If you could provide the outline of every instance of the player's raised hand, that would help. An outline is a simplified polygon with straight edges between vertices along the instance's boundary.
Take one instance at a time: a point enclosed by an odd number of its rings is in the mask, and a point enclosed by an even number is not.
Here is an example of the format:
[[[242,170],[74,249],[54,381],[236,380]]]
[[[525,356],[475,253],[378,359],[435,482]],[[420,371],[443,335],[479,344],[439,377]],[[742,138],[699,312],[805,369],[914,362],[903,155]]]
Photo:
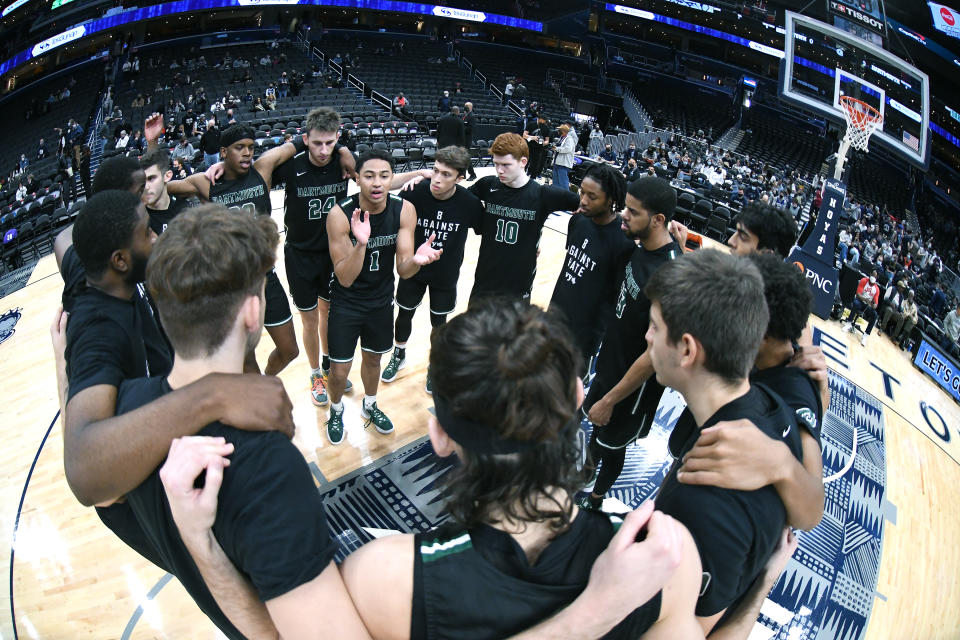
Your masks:
[[[419,175],[412,178],[403,184],[400,191],[409,191],[414,189],[416,185],[426,178],[424,175]]]
[[[414,261],[417,265],[422,266],[429,264],[439,259],[443,252],[443,249],[435,249],[431,247],[435,239],[435,234],[433,234],[419,247],[418,247],[413,258]]]
[[[145,119],[144,128],[144,136],[148,142],[156,141],[165,132],[163,115],[155,112]]]
[[[360,208],[356,208],[352,214],[350,224],[352,233],[358,244],[362,245],[366,245],[369,240],[371,232],[370,215],[368,212],[363,212]]]

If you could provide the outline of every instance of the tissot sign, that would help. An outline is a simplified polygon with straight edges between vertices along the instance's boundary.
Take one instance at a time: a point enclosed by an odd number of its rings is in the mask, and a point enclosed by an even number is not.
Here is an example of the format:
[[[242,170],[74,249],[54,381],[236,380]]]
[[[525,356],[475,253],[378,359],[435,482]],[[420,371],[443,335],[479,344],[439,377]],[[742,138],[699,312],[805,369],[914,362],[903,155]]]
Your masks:
[[[883,16],[882,8],[876,12],[865,11],[858,7],[839,0],[828,0],[828,6],[830,13],[836,15],[884,36],[886,35],[886,23]],[[882,7],[881,0],[873,0]]]

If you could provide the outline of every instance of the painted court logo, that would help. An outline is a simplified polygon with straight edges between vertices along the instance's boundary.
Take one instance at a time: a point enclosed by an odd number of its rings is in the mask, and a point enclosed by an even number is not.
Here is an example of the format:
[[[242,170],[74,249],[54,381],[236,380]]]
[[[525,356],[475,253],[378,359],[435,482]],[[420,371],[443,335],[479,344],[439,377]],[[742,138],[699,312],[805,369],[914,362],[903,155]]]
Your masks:
[[[15,327],[21,317],[21,308],[9,310],[0,317],[0,345],[15,334]]]

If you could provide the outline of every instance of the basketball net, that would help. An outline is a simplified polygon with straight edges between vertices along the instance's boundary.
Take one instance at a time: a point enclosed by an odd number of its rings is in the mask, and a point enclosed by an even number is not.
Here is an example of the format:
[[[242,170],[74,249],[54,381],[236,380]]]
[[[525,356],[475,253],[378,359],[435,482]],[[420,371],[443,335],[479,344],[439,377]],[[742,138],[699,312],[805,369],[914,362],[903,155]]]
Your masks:
[[[838,151],[838,157],[833,178],[840,181],[848,152],[851,147],[868,153],[868,141],[872,134],[879,128],[883,121],[883,117],[878,110],[862,101],[848,96],[840,96],[839,103],[847,123],[846,131]]]

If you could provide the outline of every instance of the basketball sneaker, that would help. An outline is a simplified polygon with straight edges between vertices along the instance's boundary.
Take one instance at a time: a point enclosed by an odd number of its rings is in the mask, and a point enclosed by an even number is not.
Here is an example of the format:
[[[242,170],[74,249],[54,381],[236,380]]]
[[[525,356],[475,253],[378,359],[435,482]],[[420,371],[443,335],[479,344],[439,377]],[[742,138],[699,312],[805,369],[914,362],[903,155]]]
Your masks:
[[[321,374],[311,374],[311,393],[312,401],[315,406],[325,406],[328,402],[328,398],[326,390],[324,376]]]
[[[369,408],[362,402],[361,416],[366,420],[364,427],[373,424],[377,431],[382,434],[388,434],[393,432],[394,428],[393,424],[387,416],[377,406],[376,402],[372,402]]]
[[[574,501],[579,508],[590,511],[601,511],[602,509],[603,498],[596,498],[588,493],[583,493]]]
[[[383,371],[381,377],[381,381],[386,382],[391,382],[396,379],[399,371],[405,367],[405,355],[403,356],[399,355],[397,350],[395,349],[388,364]]]
[[[331,407],[329,418],[326,424],[326,428],[327,436],[332,445],[337,445],[343,441],[344,435],[343,410],[337,411]]]

